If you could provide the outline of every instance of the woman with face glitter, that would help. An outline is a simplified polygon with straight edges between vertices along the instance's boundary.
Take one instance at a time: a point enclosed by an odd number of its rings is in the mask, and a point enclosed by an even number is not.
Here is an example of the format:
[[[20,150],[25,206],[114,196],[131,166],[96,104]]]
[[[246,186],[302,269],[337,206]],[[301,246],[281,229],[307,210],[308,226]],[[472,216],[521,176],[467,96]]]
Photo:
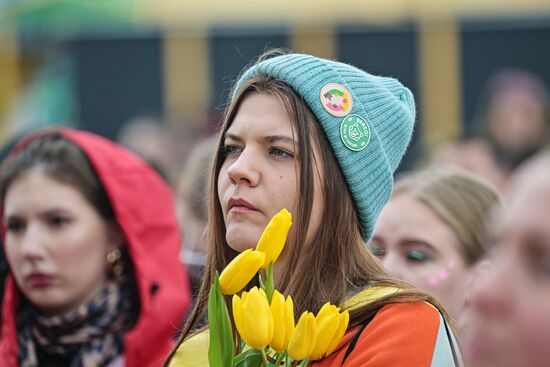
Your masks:
[[[461,313],[467,301],[469,287],[476,273],[478,262],[486,252],[486,236],[487,221],[490,215],[500,202],[499,195],[493,187],[481,179],[466,172],[447,168],[435,168],[405,177],[397,182],[393,195],[388,204],[383,208],[369,246],[372,251],[382,262],[385,268],[398,277],[420,288],[430,291],[439,298],[455,318],[460,319]]]

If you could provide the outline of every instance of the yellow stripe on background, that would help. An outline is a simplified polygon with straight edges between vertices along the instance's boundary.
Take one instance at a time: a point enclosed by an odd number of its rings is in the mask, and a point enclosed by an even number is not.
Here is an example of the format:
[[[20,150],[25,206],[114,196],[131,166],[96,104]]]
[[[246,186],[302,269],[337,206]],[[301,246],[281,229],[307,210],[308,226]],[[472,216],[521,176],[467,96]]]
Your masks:
[[[184,26],[190,29],[204,29],[214,25],[240,25],[251,22],[257,24],[289,23],[293,24],[315,22],[319,24],[330,23],[391,23],[411,19],[427,18],[441,20],[450,16],[456,18],[475,16],[500,17],[540,15],[550,15],[550,0],[468,0],[452,1],[430,0],[349,0],[342,2],[311,0],[289,0],[267,1],[238,0],[226,1],[219,0],[203,1],[160,0],[141,0],[136,2],[135,18],[154,24],[178,27]]]
[[[290,47],[294,52],[310,54],[316,56],[329,59],[333,59],[336,57],[335,44],[335,36],[333,31],[333,27],[324,26],[322,27],[312,27],[294,26],[292,30],[290,42]]]
[[[420,71],[422,100],[421,112],[424,140],[428,148],[432,148],[436,145],[457,138],[461,132],[461,89],[459,64],[460,60],[459,39],[456,27],[453,23],[441,25],[422,24],[419,31],[420,43]]]
[[[8,125],[6,119],[14,103],[19,91],[19,74],[17,46],[15,30],[4,27],[0,28],[0,118],[0,141],[6,141],[14,127]]]
[[[164,68],[165,98],[167,117],[170,121],[181,122],[198,125],[203,124],[209,110],[210,94],[210,69],[208,45],[208,38],[202,34],[195,34],[191,36],[182,36],[178,34],[168,33],[164,41]]]

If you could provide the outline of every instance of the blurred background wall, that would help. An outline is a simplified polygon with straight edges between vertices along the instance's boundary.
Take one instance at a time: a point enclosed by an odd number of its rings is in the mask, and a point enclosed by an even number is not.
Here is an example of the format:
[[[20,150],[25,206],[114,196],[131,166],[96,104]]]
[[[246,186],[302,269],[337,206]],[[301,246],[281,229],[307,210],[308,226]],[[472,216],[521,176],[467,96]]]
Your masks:
[[[53,124],[63,124],[89,130],[116,139],[125,123],[143,117],[169,125],[184,136],[189,131],[206,133],[214,131],[231,84],[243,68],[267,47],[281,47],[347,62],[373,73],[397,77],[415,92],[418,108],[418,124],[414,142],[403,165],[411,166],[427,151],[436,146],[476,131],[475,116],[485,83],[493,72],[505,68],[519,68],[535,74],[546,86],[550,85],[550,0],[469,0],[453,1],[431,0],[348,0],[344,2],[300,0],[257,1],[103,0],[0,0],[0,141],[5,142],[15,133]]]

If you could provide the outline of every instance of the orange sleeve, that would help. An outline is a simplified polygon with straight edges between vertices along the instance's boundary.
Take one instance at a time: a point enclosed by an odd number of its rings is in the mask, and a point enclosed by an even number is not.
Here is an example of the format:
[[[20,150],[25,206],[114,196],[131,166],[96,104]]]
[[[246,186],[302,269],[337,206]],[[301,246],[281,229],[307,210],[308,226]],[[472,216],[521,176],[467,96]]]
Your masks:
[[[438,334],[440,319],[438,311],[428,303],[420,302],[418,303],[399,303],[387,305],[382,308],[361,334],[352,352],[345,361],[344,367],[430,367]],[[357,330],[357,328],[347,333],[339,350],[316,364],[315,367],[340,367],[350,340]]]

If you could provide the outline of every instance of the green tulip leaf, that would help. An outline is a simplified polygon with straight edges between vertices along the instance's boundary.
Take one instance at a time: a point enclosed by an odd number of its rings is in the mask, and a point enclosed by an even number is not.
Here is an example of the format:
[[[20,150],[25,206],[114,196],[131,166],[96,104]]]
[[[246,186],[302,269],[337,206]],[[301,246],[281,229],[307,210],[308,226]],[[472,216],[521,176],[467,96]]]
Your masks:
[[[260,351],[255,349],[250,349],[241,353],[235,358],[235,362],[234,367],[262,367],[262,356]]]
[[[221,289],[219,282],[219,275],[216,271],[214,281],[209,294],[208,305],[208,318],[210,333],[210,344],[208,353],[209,365],[212,367],[222,367],[233,366],[235,351],[232,329],[228,311]]]

